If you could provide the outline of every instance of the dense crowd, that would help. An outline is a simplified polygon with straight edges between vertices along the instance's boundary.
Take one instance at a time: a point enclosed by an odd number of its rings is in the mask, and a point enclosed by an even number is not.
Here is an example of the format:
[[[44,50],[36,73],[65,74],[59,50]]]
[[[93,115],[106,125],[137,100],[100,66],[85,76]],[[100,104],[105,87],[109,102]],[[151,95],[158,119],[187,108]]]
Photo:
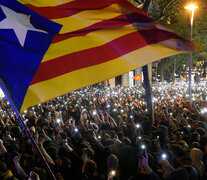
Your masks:
[[[138,179],[167,180],[179,179],[188,180],[207,180],[207,87],[205,82],[193,85],[192,90],[192,104],[190,107],[187,84],[181,82],[176,85],[161,82],[154,85],[153,90],[154,122],[149,118],[145,98],[145,91],[141,85],[133,87],[88,87],[68,94],[30,108],[22,114],[25,123],[35,141],[38,145],[46,160],[58,180],[66,179],[75,180],[100,180],[104,179],[113,180],[134,180]],[[0,179],[6,180],[17,179],[21,180],[28,179],[38,179],[45,180],[50,178],[40,158],[32,145],[30,140],[21,126],[11,107],[5,98],[0,98]]]

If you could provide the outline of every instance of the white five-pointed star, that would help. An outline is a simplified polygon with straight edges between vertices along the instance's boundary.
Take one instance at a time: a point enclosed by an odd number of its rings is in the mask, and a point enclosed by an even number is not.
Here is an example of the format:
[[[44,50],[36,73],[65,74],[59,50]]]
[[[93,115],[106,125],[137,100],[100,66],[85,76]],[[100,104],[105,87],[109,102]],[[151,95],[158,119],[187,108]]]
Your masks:
[[[18,40],[22,47],[24,46],[24,45],[28,30],[42,32],[42,33],[46,33],[48,32],[35,28],[30,22],[30,15],[26,15],[21,13],[18,13],[2,5],[0,5],[0,6],[6,17],[5,19],[0,22],[0,29],[13,29],[16,35]]]

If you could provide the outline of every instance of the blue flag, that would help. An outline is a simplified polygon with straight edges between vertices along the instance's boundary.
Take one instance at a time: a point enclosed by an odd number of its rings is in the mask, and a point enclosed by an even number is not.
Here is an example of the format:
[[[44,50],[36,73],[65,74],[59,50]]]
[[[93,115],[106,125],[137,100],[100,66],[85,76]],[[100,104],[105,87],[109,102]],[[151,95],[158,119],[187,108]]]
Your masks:
[[[20,111],[21,106],[28,88],[32,79],[40,64],[43,57],[51,43],[52,40],[55,34],[59,32],[62,26],[43,17],[39,15],[15,0],[1,0],[0,3],[0,80],[2,88],[15,104],[17,110]]]

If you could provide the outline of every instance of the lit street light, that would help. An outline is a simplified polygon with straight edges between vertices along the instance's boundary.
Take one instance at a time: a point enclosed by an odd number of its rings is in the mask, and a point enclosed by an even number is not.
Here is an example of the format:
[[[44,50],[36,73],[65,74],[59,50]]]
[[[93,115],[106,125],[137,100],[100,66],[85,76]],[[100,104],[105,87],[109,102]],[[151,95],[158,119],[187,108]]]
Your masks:
[[[192,36],[193,22],[195,9],[199,7],[194,4],[189,4],[191,5],[186,6],[185,9],[192,11],[190,23],[190,41],[192,41]],[[192,53],[191,52],[189,58],[190,56],[189,68],[189,95],[190,105],[192,101],[191,94],[191,76],[192,62]]]

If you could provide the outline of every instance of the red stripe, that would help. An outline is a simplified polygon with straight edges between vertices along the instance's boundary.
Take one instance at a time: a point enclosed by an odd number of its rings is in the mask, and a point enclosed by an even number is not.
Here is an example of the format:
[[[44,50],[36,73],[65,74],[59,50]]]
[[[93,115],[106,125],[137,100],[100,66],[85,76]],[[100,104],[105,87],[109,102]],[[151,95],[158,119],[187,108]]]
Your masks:
[[[172,38],[173,36],[178,37],[172,33],[168,32],[164,32],[164,34],[161,30],[153,29],[148,30],[144,30],[137,32],[131,33],[116,39],[104,45],[70,54],[48,61],[40,64],[40,65],[31,83],[31,85],[36,83],[54,78],[79,69],[99,64],[112,60],[137,49],[144,47],[150,44],[160,42]]]
[[[85,10],[91,10],[102,9],[107,7],[114,3],[112,2],[114,1],[104,0],[77,0],[57,6],[53,7],[36,7],[32,5],[28,4],[24,5],[26,6],[42,16],[48,19],[57,19],[66,17],[71,16]]]
[[[70,33],[62,34],[56,34],[52,42],[52,43],[56,43],[72,37],[78,36],[82,36],[87,35],[87,34],[96,30],[103,29],[103,28],[107,29],[116,28],[120,28],[122,27],[136,22],[137,29],[138,28],[142,28],[140,27],[144,24],[147,24],[154,20],[146,16],[140,15],[136,13],[133,14],[127,14],[129,15],[124,14],[108,20],[104,20],[87,27]],[[140,23],[137,23],[138,22]]]

